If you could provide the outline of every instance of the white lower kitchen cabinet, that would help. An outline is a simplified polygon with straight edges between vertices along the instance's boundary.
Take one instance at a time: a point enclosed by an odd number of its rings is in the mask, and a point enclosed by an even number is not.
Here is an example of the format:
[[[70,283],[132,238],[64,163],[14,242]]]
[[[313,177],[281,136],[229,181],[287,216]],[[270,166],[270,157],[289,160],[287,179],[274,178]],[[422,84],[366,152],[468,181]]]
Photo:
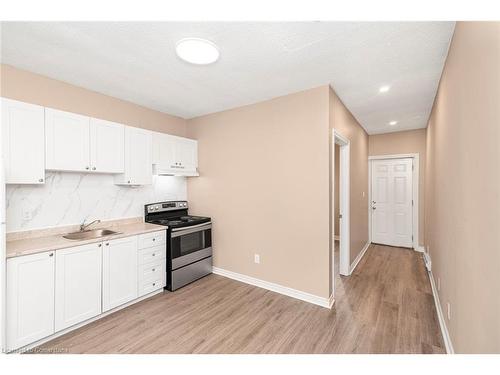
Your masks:
[[[54,333],[54,282],[55,260],[54,251],[7,259],[7,291],[6,295],[7,323],[6,337],[8,350],[14,350],[50,335]]]
[[[55,282],[55,330],[59,331],[66,328],[101,314],[102,243],[94,243],[60,250],[56,250]]]
[[[137,236],[133,236],[109,241],[103,243],[103,281],[102,290],[103,312],[109,310],[133,300],[138,297],[138,287],[137,283],[138,271],[138,261]]]

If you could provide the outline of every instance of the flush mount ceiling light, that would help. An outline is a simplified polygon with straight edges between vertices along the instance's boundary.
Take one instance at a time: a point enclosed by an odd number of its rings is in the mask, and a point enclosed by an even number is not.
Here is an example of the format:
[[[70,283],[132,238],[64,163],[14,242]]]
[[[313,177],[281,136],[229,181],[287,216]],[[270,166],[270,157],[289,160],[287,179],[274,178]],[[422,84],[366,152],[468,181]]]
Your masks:
[[[399,122],[395,121],[390,121],[389,124],[391,126],[393,126],[397,124]]]
[[[211,41],[199,38],[186,38],[177,42],[176,47],[176,52],[179,57],[183,60],[189,63],[197,65],[206,65],[211,64],[217,61],[219,57],[219,51],[216,45],[213,43]]]
[[[390,90],[390,86],[388,85],[383,85],[385,86],[381,86],[379,89],[379,92],[382,93],[388,92]]]

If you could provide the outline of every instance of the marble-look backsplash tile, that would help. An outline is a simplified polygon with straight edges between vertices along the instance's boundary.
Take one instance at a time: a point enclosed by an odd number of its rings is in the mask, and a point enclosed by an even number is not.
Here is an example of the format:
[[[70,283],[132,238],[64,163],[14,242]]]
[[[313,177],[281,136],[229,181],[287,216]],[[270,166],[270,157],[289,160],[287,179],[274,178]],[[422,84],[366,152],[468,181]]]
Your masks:
[[[47,172],[45,185],[7,185],[6,192],[6,231],[11,232],[44,228],[56,226],[78,224],[85,220],[90,221],[96,219],[107,220],[134,217],[142,217],[144,213],[144,204],[168,200],[187,200],[187,185],[185,177],[162,176],[153,176],[153,185],[137,187],[127,187],[114,185],[113,175],[88,174],[57,172]]]

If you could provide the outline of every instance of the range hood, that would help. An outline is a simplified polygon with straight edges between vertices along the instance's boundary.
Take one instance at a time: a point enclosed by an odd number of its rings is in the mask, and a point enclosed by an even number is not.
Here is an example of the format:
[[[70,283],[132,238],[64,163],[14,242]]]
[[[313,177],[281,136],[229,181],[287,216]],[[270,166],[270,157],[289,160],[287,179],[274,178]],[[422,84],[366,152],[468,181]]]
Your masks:
[[[170,167],[172,166],[164,166],[156,164],[153,164],[153,173],[154,175],[163,176],[179,176],[192,177],[199,176],[199,172],[195,169],[191,170],[192,169],[174,168]]]

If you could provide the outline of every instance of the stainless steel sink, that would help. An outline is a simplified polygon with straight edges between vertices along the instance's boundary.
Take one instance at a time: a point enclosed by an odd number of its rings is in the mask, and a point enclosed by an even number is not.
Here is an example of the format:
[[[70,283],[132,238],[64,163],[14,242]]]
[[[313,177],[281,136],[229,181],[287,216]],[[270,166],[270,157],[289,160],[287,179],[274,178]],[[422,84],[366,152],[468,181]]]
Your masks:
[[[89,230],[81,231],[70,233],[63,235],[64,238],[72,240],[79,240],[94,239],[98,238],[113,235],[120,234],[122,233],[106,229],[96,229],[94,230]]]

